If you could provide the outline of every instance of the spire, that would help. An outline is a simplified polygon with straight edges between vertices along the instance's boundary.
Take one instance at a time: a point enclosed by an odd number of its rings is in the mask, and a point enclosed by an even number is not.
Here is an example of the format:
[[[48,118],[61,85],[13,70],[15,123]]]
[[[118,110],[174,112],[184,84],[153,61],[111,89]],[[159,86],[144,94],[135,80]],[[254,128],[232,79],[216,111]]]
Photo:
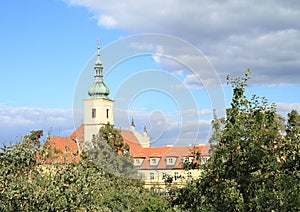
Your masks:
[[[144,129],[143,136],[147,136],[147,132],[146,125],[144,125]]]
[[[97,98],[106,97],[109,95],[110,91],[108,87],[104,84],[103,79],[103,69],[102,62],[100,56],[100,40],[98,40],[97,51],[97,59],[96,59],[94,68],[95,72],[94,78],[94,82],[92,86],[89,90],[88,92],[89,96]]]
[[[132,118],[130,129],[133,133],[135,130],[135,128],[134,119]]]
[[[95,66],[99,65],[102,66],[102,62],[100,56],[100,39],[98,39],[97,52],[97,59],[95,63]]]
[[[133,117],[132,119],[131,126],[134,127],[135,127],[134,121]]]

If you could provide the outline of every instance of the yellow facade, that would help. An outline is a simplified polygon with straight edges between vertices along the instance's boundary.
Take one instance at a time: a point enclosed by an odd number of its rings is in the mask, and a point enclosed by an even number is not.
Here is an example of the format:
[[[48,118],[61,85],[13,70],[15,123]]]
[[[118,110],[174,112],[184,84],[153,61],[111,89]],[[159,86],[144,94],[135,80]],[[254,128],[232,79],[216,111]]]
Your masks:
[[[145,187],[148,188],[155,187],[155,186],[159,187],[164,188],[168,185],[168,179],[166,178],[171,178],[172,182],[171,184],[175,186],[180,186],[178,187],[185,185],[187,181],[198,178],[201,172],[201,169],[184,170],[182,169],[164,170],[160,170],[152,169],[154,170],[147,169],[149,170],[138,170],[138,172],[142,178],[145,182]]]

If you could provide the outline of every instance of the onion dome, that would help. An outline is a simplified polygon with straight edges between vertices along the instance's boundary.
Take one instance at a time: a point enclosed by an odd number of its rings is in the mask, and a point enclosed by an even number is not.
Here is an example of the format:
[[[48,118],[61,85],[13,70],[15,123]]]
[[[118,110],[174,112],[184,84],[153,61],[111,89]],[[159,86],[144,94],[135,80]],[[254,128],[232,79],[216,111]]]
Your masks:
[[[95,62],[95,66],[94,67],[95,71],[94,82],[90,89],[88,91],[88,95],[91,97],[99,98],[103,97],[107,97],[109,95],[110,91],[103,81],[103,69],[102,62],[100,56],[100,43],[98,40],[98,45],[97,47],[98,51],[97,58]]]

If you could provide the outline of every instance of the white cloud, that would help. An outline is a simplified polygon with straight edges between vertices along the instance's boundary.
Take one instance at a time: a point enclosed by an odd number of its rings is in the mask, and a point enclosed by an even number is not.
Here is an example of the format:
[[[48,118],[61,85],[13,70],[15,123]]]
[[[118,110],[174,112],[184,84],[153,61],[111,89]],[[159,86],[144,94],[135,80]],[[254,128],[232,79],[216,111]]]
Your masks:
[[[27,134],[32,130],[44,130],[44,136],[49,132],[54,135],[68,136],[74,129],[73,122],[72,109],[56,109],[46,108],[24,107],[13,107],[0,104],[0,127],[1,131],[0,138],[1,141],[9,141],[16,136],[20,137]]]
[[[117,22],[114,18],[114,17],[107,15],[101,15],[99,19],[98,24],[109,28],[113,28],[117,26],[118,23]]]
[[[198,111],[196,110],[186,110],[182,111],[182,114],[187,116],[196,117],[201,116],[212,115],[212,110],[210,109],[203,109]]]
[[[234,0],[222,1],[205,0],[201,1],[191,1],[169,0],[137,1],[129,0],[125,1],[91,0],[68,0],[68,4],[86,7],[97,18],[100,26],[113,26],[131,33],[158,32],[177,36],[188,41],[205,53],[213,64],[224,83],[226,74],[242,71],[247,68],[253,69],[253,75],[251,83],[263,85],[274,85],[299,84],[300,70],[300,3],[296,1],[238,1]],[[183,54],[180,58],[184,61],[191,61],[193,55]],[[168,46],[174,52],[177,46]],[[161,63],[161,58],[155,57],[156,62]],[[165,68],[173,68],[164,63]],[[191,63],[200,62],[196,60]]]
[[[152,44],[148,43],[134,42],[133,42],[129,44],[129,46],[135,49],[143,50],[147,50],[149,51],[153,49],[154,48]]]
[[[286,115],[290,112],[292,111],[290,110],[298,110],[296,111],[300,112],[300,103],[294,103],[278,102],[280,103],[276,103],[277,107],[277,111],[281,114]]]
[[[164,145],[168,144],[175,145],[187,145],[197,143],[207,143],[210,130],[210,120],[200,119],[200,116],[212,114],[209,109],[204,109],[199,111],[191,110],[185,110],[181,112],[171,113],[154,112],[150,112],[146,110],[134,110],[116,109],[115,107],[115,126],[124,129],[129,129],[131,122],[131,118],[134,117],[135,126],[138,131],[142,132],[145,125],[147,127],[148,135],[152,138],[151,141],[152,141],[151,145]],[[183,119],[178,121],[176,118],[178,114],[176,113],[182,113]]]

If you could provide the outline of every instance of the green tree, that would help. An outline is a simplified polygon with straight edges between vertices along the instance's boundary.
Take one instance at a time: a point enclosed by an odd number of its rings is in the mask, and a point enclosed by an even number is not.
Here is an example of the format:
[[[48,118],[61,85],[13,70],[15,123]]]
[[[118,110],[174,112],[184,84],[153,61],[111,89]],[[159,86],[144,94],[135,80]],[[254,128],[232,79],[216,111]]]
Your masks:
[[[129,153],[129,151],[130,148],[128,144],[124,143],[123,139],[118,129],[114,128],[110,123],[107,123],[106,125],[100,128],[99,132],[100,140],[103,140],[107,142],[107,143],[115,152],[127,155],[127,156],[131,155]]]
[[[154,208],[158,211],[163,211],[166,205],[165,200],[160,200],[158,196],[153,196],[145,189],[142,181],[117,176],[105,173],[105,171],[87,157],[82,154],[82,159],[79,163],[47,164],[42,164],[40,158],[37,159],[36,155],[42,155],[39,139],[42,134],[41,131],[33,131],[30,135],[26,136],[19,143],[1,147],[0,155],[0,211],[148,211],[152,202],[162,202],[161,207],[157,204]]]
[[[281,165],[280,170],[280,174],[277,179],[278,183],[279,189],[278,195],[282,203],[279,208],[283,211],[295,211],[300,210],[300,116],[296,110],[292,110],[288,115],[288,119],[286,129],[286,135],[283,142],[279,145],[281,155],[280,157]]]
[[[300,161],[299,154],[300,148],[299,144],[300,138],[300,116],[296,110],[292,110],[288,115],[288,118],[286,130],[286,138],[290,143],[289,147],[290,146],[294,149],[293,153],[295,154],[290,157],[293,157],[296,161]],[[300,168],[298,167],[297,167],[298,169]]]
[[[267,103],[266,98],[260,98],[254,95],[249,100],[245,94],[245,90],[250,72],[248,69],[243,78],[227,78],[233,89],[233,94],[231,107],[227,109],[224,129],[221,134],[218,145],[210,158],[203,168],[202,174],[199,178],[191,182],[185,187],[178,190],[170,194],[171,204],[184,208],[197,211],[264,211],[281,210],[295,211],[299,210],[299,205],[293,196],[290,198],[284,197],[290,193],[298,198],[296,191],[299,191],[299,171],[293,174],[282,165],[286,164],[281,160],[282,151],[284,146],[291,147],[280,133],[280,127],[282,124],[276,113],[275,105]],[[290,179],[292,179],[292,183],[284,182]],[[290,153],[292,150],[286,150]]]
[[[213,113],[213,118],[211,122],[212,132],[212,134],[209,140],[209,143],[213,152],[214,148],[218,145],[221,140],[224,127],[225,121],[225,119],[223,118],[218,118],[216,114],[216,110],[214,108]]]
[[[193,148],[191,152],[191,158],[189,157],[185,158],[182,162],[182,168],[187,171],[188,170],[195,169],[199,168],[199,165],[201,165],[201,153],[197,148],[196,146],[193,146]]]
[[[104,126],[100,128],[99,133],[88,145],[84,150],[84,154],[97,165],[107,173],[119,176],[134,178],[138,178],[137,172],[133,166],[133,161],[130,155],[129,150],[129,145],[124,143],[122,137],[117,129],[108,123]]]

